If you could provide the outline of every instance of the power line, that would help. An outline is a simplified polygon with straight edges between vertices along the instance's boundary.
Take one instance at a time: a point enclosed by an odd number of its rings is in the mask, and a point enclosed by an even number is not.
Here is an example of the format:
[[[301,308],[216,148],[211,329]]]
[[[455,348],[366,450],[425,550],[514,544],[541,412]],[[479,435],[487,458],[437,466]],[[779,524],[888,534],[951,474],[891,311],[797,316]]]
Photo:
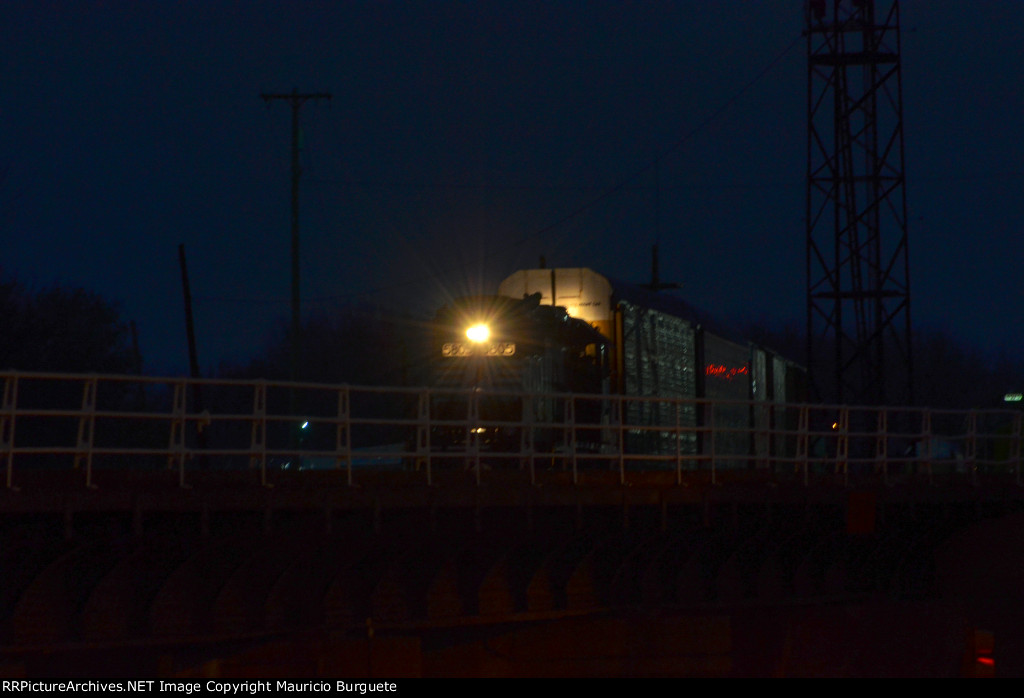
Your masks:
[[[501,252],[496,251],[484,256],[485,259],[493,258],[507,249],[516,247],[547,234],[621,192],[630,190],[629,185],[659,166],[661,162],[674,153],[718,119],[792,51],[802,39],[803,35],[798,35],[757,73],[710,114],[681,136],[650,161],[601,191],[598,195],[573,209],[553,222],[503,247]],[[491,185],[429,185],[421,186],[411,183],[381,183],[350,180],[342,182],[349,186],[421,189],[472,189],[476,190],[497,189],[573,189],[584,191],[600,187],[503,187]],[[436,277],[436,273],[399,283],[332,296],[308,299],[312,302],[333,302],[381,293],[422,283]],[[275,304],[284,301],[265,299],[235,299],[203,297],[203,302],[225,302]],[[673,187],[669,189],[699,189],[708,185],[698,185],[693,187]],[[439,273],[453,272],[466,266],[461,264]],[[743,189],[749,185],[724,185]],[[320,182],[331,181],[325,178],[317,178]],[[794,182],[792,186],[800,186],[800,182]],[[783,183],[770,186],[788,186]]]
[[[625,189],[627,185],[654,169],[663,160],[680,148],[717,119],[754,85],[758,82],[794,48],[803,37],[798,34],[790,44],[718,108],[677,140],[648,163],[627,176],[595,198],[577,207],[553,223],[518,241],[518,244],[540,237],[559,227]]]

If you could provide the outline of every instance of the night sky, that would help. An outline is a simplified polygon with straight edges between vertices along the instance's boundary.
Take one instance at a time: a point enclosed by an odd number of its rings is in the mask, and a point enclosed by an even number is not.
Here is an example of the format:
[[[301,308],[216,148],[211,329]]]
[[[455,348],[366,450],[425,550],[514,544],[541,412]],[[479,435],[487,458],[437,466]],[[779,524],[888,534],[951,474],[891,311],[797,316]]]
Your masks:
[[[680,282],[686,300],[731,321],[805,322],[806,46],[801,2],[217,2],[35,2],[0,5],[0,271],[33,287],[82,286],[117,302],[138,328],[147,373],[184,373],[188,360],[177,244],[186,245],[203,370],[253,358],[290,313],[290,108],[282,102],[265,105],[261,92],[331,92],[333,100],[303,106],[302,261],[304,310],[331,313],[366,307],[427,318],[452,295],[495,289],[499,279],[546,256],[549,266],[587,266],[619,279],[649,281],[651,244],[660,243],[662,280]],[[915,326],[945,329],[986,353],[1021,357],[1024,342],[1021,214],[1024,209],[1024,3],[905,0],[901,3],[904,111],[913,318]]]

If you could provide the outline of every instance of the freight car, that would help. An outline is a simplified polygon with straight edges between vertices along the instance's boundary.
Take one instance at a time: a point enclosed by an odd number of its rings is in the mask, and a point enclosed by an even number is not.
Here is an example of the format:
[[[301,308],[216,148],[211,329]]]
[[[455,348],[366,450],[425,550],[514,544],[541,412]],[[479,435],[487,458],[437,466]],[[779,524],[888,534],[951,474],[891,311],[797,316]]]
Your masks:
[[[620,444],[629,453],[657,456],[684,453],[693,461],[713,453],[721,467],[738,466],[786,446],[771,442],[772,427],[789,418],[775,403],[803,400],[803,369],[769,350],[743,342],[737,333],[707,317],[677,297],[611,279],[586,268],[520,270],[501,282],[497,297],[465,299],[438,312],[438,386],[480,389],[482,395],[505,391],[503,400],[487,398],[478,405],[480,422],[524,423],[528,411],[531,423],[552,425],[542,440],[543,446],[567,448],[559,439],[567,422],[591,427],[571,445],[575,449],[618,451]],[[515,392],[583,394],[569,416],[564,399],[524,401],[510,395]],[[503,451],[513,451],[522,444],[523,431],[512,428],[484,440]],[[491,326],[491,335],[484,339],[482,325]],[[440,443],[452,443],[454,432]]]

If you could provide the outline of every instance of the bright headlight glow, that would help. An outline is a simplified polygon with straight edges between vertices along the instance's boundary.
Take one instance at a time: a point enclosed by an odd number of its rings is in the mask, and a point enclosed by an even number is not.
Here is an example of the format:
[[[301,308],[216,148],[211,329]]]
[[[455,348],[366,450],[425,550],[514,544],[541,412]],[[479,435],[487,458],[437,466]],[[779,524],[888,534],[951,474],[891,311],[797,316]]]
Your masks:
[[[488,326],[485,324],[478,324],[470,327],[466,330],[466,334],[467,338],[474,342],[480,343],[488,340],[490,336],[490,332]]]

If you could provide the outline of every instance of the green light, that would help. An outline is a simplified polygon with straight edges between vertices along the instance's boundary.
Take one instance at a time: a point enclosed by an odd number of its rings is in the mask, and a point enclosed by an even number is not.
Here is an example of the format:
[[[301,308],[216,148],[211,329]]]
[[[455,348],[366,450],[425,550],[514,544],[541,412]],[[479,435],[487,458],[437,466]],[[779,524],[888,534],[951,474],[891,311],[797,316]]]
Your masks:
[[[1004,395],[1004,402],[1019,402],[1024,401],[1024,393],[1008,393]]]

